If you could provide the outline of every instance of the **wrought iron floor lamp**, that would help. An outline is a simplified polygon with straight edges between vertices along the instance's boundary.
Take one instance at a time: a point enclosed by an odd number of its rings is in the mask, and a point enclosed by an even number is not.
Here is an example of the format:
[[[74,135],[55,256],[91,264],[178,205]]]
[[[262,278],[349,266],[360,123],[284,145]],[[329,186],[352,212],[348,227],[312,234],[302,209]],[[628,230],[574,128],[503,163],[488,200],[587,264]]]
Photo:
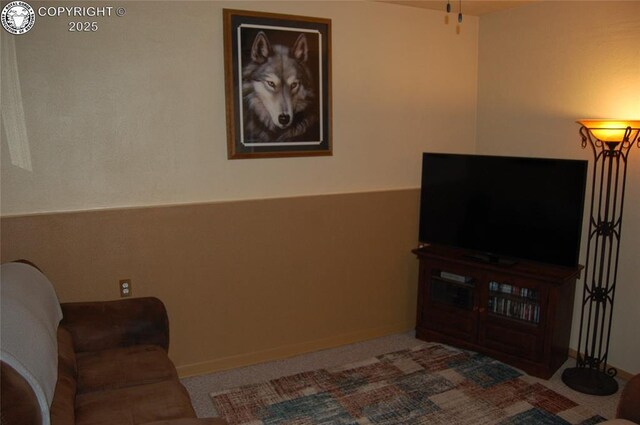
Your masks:
[[[617,373],[616,369],[607,365],[611,332],[612,317],[617,277],[627,164],[630,151],[634,144],[640,145],[640,121],[588,120],[580,120],[580,132],[583,147],[591,146],[594,156],[594,164],[592,184],[591,205],[584,286],[581,309],[581,316],[576,367],[566,369],[562,375],[563,382],[570,387],[583,393],[597,395],[607,395],[615,393],[618,389],[618,384],[614,378]]]

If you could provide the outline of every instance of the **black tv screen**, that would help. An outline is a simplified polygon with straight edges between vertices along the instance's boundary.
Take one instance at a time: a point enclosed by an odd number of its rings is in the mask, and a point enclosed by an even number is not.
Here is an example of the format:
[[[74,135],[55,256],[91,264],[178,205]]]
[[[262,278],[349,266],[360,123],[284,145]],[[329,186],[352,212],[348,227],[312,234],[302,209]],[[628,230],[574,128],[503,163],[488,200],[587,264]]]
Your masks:
[[[500,257],[511,259],[523,259],[564,266],[574,266],[578,264],[582,227],[587,167],[587,161],[577,160],[429,153],[423,153],[423,162],[420,211],[419,242],[455,247],[485,254],[493,261]]]

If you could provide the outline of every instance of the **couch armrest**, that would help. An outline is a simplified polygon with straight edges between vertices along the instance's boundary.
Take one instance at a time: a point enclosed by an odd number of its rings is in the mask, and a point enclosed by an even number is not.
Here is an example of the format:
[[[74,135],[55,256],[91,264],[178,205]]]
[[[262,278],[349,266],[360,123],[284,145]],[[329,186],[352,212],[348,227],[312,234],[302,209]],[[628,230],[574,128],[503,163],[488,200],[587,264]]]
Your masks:
[[[640,423],[640,373],[630,379],[625,386],[622,392],[618,406],[616,418],[626,419],[636,423]]]
[[[73,337],[76,352],[97,351],[112,348],[143,344],[151,344],[160,346],[168,352],[169,342],[169,325],[167,313],[164,304],[157,298],[148,297],[114,301],[61,303],[63,318],[60,324],[70,331]]]

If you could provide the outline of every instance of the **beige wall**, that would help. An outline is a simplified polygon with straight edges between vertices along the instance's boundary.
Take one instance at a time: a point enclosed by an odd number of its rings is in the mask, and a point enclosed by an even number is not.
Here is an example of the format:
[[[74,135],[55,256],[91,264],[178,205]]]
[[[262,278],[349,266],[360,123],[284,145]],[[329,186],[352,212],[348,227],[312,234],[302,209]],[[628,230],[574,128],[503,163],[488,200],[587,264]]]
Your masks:
[[[365,1],[351,2],[165,2],[109,3],[127,8],[126,17],[100,19],[98,33],[74,34],[67,31],[68,19],[39,17],[30,33],[12,38],[2,31],[3,114],[9,110],[13,118],[2,125],[2,261],[31,258],[50,276],[62,301],[116,299],[118,279],[132,278],[134,296],[158,296],[168,305],[172,334],[171,355],[184,375],[280,357],[413,328],[418,265],[410,252],[417,239],[418,192],[421,154],[424,150],[471,152],[475,149],[478,18],[467,17],[459,35],[444,19],[445,14]],[[222,41],[222,7],[322,17],[332,19],[333,123],[333,157],[227,161]]]
[[[481,17],[479,44],[479,79],[477,153],[588,159],[592,167],[591,150],[581,150],[576,120],[582,118],[640,118],[640,57],[637,53],[640,40],[640,2],[628,1],[620,2],[544,2]],[[640,151],[634,148],[630,154],[618,279],[609,362],[631,373],[640,373],[640,339],[638,331],[640,320],[640,272],[637,247],[640,242]],[[577,349],[580,302],[576,302],[572,335],[572,348]],[[576,300],[581,300],[582,286],[578,285]],[[584,243],[581,253],[584,262],[587,247]],[[586,224],[583,239],[586,243]]]
[[[81,34],[67,32],[68,19],[38,17],[33,30],[14,39],[32,172],[12,165],[7,142],[2,142],[2,215],[246,199],[413,188],[419,186],[420,152],[427,150],[474,151],[475,141],[478,18],[469,17],[458,35],[453,24],[444,24],[444,13],[371,2],[120,2],[128,9],[125,17],[102,18],[97,33]],[[332,19],[333,123],[334,157],[227,161],[223,63],[222,16],[223,7],[322,17]],[[3,49],[3,77],[12,60]]]

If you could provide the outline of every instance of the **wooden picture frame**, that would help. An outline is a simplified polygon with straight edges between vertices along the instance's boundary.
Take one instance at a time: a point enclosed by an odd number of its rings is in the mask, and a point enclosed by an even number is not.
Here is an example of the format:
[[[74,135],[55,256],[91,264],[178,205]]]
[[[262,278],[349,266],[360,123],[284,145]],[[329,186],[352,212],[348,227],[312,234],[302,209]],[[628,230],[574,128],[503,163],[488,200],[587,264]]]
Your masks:
[[[225,81],[228,159],[332,155],[331,78],[331,20],[327,19],[239,10],[223,9]]]

